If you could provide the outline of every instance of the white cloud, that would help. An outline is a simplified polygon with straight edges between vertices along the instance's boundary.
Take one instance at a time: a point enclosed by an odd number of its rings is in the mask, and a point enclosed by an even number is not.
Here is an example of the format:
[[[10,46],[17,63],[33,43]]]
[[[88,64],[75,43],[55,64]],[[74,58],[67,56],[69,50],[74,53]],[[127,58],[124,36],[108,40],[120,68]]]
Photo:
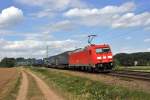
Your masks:
[[[0,35],[5,35],[6,36],[7,35],[14,34],[17,33],[9,30],[4,29],[6,30],[2,29],[0,29]]]
[[[150,51],[150,48],[147,48],[147,51]]]
[[[50,18],[54,17],[55,13],[53,12],[49,9],[45,9],[43,10],[29,14],[29,16],[37,18],[49,17]]]
[[[119,51],[119,52],[124,53],[131,53],[132,51],[132,49],[128,47],[122,47]]]
[[[146,38],[145,40],[144,38],[144,42],[150,42],[150,38]]]
[[[34,48],[38,46],[39,44],[40,46],[40,41],[26,40],[22,41],[12,41],[14,42],[10,41],[7,41],[7,45],[3,46],[3,49],[10,50],[21,50]]]
[[[39,8],[39,11],[31,13],[31,14],[28,15],[32,15],[30,16],[38,18],[49,17],[54,17],[54,16],[57,12],[60,13],[58,12],[63,11],[69,8],[77,7],[79,8],[83,8],[87,7],[87,4],[81,0],[15,0],[16,2],[25,5],[23,4],[30,6]]]
[[[114,14],[123,13],[131,11],[133,11],[135,7],[135,4],[133,2],[129,2],[124,4],[123,4],[120,6],[107,6],[103,8],[100,9],[96,8],[90,9],[86,8],[88,9],[83,9],[75,8],[71,9],[63,15],[66,15],[64,16],[73,17],[85,17],[95,15],[110,14]]]
[[[146,27],[143,29],[146,31],[150,31],[150,26]]]
[[[1,57],[36,57],[40,58],[45,57],[46,51],[46,42],[49,47],[50,51],[49,50],[49,55],[52,55],[57,54],[63,52],[67,50],[71,50],[74,49],[76,42],[76,41],[70,39],[62,40],[55,40],[51,41],[53,40],[46,41],[34,40],[30,40],[10,41],[2,39],[0,39],[0,54],[2,54]]]
[[[117,27],[127,27],[142,26],[146,26],[150,25],[149,23],[148,25],[148,21],[150,18],[150,13],[149,12],[145,12],[140,14],[135,15],[134,13],[128,13],[121,16],[118,16],[116,20],[114,22],[113,20],[112,27],[116,28]]]
[[[51,33],[61,31],[68,31],[74,28],[75,26],[76,25],[69,20],[63,20],[61,21],[55,22],[55,24],[50,24],[46,26],[42,27],[42,31],[43,30],[47,33]]]
[[[59,40],[52,36],[52,34],[44,32],[35,32],[33,33],[16,33],[15,35],[19,35],[24,37],[24,39],[20,40],[15,40],[13,41],[7,40],[0,38],[0,50],[1,58],[6,57],[27,57],[25,58],[31,57],[40,58],[45,57],[46,53],[46,47],[48,44],[49,48],[49,55],[51,55],[51,56],[56,54],[61,53],[68,50],[73,50],[77,47],[79,47],[83,44],[81,43],[79,43],[78,38],[74,39]],[[59,23],[52,27],[54,28],[59,29],[54,31],[59,31],[60,28],[61,29],[66,29],[61,27],[62,26],[69,22],[67,20],[65,21],[60,22]],[[14,36],[14,32],[12,31],[11,31],[7,34],[11,36],[11,33]]]
[[[24,37],[25,37],[26,40],[33,40],[44,41],[53,40],[54,37],[50,34],[45,32],[37,32],[35,33],[25,33]]]
[[[0,28],[4,28],[10,26],[12,26],[16,24],[21,21],[23,17],[23,13],[22,10],[17,8],[13,6],[10,7],[5,9],[4,8],[0,14]]]
[[[131,40],[133,38],[129,36],[124,39],[128,40]]]
[[[56,31],[61,30],[61,31],[70,29],[72,27],[72,23],[68,20],[63,20],[65,21],[61,21],[53,25],[52,24],[50,30]]]
[[[130,53],[141,52],[145,52],[149,49],[140,48],[136,48],[132,46],[133,47],[121,47],[118,49],[117,47],[114,53],[116,54],[117,53]]]
[[[46,7],[51,6],[49,7],[56,8],[60,8],[64,7],[70,3],[70,0],[16,0],[17,2],[28,5],[33,6]]]
[[[16,2],[23,4],[29,5],[30,6],[34,6],[43,8],[47,8],[53,10],[64,10],[65,8],[74,7],[80,7],[78,8],[82,7],[86,7],[87,6],[86,3],[85,3],[80,0],[16,0]]]
[[[118,6],[111,6],[113,5],[102,7],[104,8],[94,8],[92,9],[88,8],[84,9],[80,8],[75,8],[71,9],[64,13],[64,17],[65,16],[73,20],[78,24],[80,24],[88,26],[108,26],[114,28],[119,28],[136,27],[141,27],[139,26],[146,27],[144,28],[150,27],[150,12],[145,12],[137,14],[134,13],[136,6],[134,2],[128,2]]]

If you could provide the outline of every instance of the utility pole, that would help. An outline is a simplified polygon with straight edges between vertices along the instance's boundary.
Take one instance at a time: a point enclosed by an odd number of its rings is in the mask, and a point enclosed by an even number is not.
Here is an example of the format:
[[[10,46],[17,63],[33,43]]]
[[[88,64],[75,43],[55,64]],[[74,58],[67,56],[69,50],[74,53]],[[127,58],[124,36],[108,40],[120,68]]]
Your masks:
[[[46,57],[48,60],[48,53],[49,49],[47,44],[46,51]]]

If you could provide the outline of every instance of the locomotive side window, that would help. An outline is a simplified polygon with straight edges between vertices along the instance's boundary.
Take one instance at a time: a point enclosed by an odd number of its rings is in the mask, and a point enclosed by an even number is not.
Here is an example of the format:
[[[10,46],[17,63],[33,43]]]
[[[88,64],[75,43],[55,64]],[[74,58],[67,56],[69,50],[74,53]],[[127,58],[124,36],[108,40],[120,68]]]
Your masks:
[[[102,48],[97,48],[96,51],[96,53],[102,53],[102,51],[103,53]]]
[[[96,53],[103,53],[110,52],[110,48],[97,48],[96,51]]]
[[[103,48],[103,52],[110,52],[110,48]]]

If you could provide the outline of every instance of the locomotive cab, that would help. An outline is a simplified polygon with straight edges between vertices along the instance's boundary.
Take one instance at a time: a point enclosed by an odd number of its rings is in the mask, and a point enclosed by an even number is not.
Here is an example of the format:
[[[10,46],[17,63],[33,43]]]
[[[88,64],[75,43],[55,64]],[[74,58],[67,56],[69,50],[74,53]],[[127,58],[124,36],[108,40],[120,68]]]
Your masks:
[[[105,45],[96,45],[95,48],[95,56],[96,54],[95,59],[96,63],[95,61],[95,66],[97,70],[106,71],[108,71],[112,69],[113,65],[112,61],[113,63],[113,56],[110,48],[109,45],[103,44]]]

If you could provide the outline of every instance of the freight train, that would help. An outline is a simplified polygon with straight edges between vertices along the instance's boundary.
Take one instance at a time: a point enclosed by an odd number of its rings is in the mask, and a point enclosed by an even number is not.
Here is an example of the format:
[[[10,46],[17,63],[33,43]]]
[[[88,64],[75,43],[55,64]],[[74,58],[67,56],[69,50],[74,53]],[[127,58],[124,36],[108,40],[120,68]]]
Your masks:
[[[108,72],[112,70],[113,66],[113,55],[111,51],[110,46],[107,44],[101,44],[97,45],[95,44],[91,44],[83,48],[77,49],[72,51],[68,51],[54,56],[49,57],[46,61],[45,65],[48,67],[56,68],[60,68],[81,70],[93,72]]]

